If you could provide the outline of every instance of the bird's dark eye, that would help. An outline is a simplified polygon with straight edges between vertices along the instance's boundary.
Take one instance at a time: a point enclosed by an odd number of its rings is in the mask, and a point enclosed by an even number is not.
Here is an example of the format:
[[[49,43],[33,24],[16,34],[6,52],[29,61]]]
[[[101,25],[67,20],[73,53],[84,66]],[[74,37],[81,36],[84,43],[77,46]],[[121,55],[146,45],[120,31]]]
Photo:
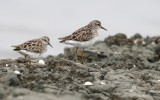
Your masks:
[[[48,40],[44,39],[45,42],[48,42],[46,41]]]
[[[100,24],[96,24],[99,26],[100,26]]]

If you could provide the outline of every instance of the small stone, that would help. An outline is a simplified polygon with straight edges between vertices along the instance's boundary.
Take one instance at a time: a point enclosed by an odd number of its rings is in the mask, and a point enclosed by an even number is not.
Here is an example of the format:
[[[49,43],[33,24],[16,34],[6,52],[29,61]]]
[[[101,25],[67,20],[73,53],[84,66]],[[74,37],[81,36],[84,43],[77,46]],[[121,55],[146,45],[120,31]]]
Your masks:
[[[141,39],[143,37],[138,33],[136,33],[133,37],[133,39]]]
[[[160,45],[159,45],[155,47],[155,53],[160,56]]]
[[[20,83],[19,79],[16,77],[11,77],[13,78],[9,79],[10,82],[9,86],[18,86]]]
[[[38,80],[38,81],[35,82],[39,84],[44,84],[46,82],[42,80]]]
[[[159,71],[160,71],[160,67],[157,67],[156,70]]]
[[[153,63],[159,60],[159,56],[157,55],[153,55],[151,56],[150,56],[146,59],[151,63]]]
[[[133,93],[112,93],[111,98],[111,100],[155,100],[149,95],[143,94]]]
[[[7,69],[3,69],[5,68],[1,69],[2,72],[7,72]]]
[[[5,96],[5,95],[4,91],[0,90],[0,100],[3,100]]]

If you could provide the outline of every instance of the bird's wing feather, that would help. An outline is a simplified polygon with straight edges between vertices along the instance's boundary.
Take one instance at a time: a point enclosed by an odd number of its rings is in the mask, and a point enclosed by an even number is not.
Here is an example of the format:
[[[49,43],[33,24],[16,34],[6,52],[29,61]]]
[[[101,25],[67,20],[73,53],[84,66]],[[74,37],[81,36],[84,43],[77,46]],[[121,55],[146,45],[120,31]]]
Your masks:
[[[44,47],[42,45],[44,44],[40,41],[36,40],[32,40],[25,42],[22,44],[15,46],[11,46],[15,48],[14,50],[17,51],[24,50],[32,52],[40,53],[42,49],[41,47]]]
[[[62,38],[58,38],[61,40],[63,40],[59,42],[65,42],[67,40],[82,41],[87,41],[93,38],[91,35],[92,33],[90,28],[86,26],[84,27],[83,27],[79,29],[73,33],[71,33],[73,34]]]

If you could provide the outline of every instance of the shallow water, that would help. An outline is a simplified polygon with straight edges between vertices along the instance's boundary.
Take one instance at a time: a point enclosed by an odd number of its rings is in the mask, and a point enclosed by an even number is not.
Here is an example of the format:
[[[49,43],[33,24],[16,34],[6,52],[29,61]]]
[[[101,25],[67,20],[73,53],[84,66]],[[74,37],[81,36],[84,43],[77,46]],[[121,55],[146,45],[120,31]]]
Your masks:
[[[115,0],[100,0],[102,1],[94,0],[81,0],[77,1],[73,0],[44,0],[18,0],[10,1],[6,0],[4,1],[0,1],[0,41],[1,39],[0,46],[1,46],[0,51],[0,58],[16,58],[22,55],[13,52],[11,46],[14,45],[19,44],[28,40],[40,37],[46,35],[50,37],[53,48],[48,47],[48,51],[44,56],[49,55],[47,54],[56,55],[63,52],[63,48],[67,46],[66,45],[58,43],[58,37],[62,37],[70,34],[77,29],[87,24],[91,21],[95,19],[100,20],[103,26],[109,30],[107,32],[103,30],[99,30],[99,39],[102,40],[109,35],[113,35],[119,32],[125,33],[130,36],[138,32],[142,34],[143,36],[150,35],[150,36],[159,35],[160,31],[160,12],[159,14],[160,5],[159,7],[160,1],[158,0],[148,0],[142,1],[136,0],[132,1],[124,0],[119,1]]]

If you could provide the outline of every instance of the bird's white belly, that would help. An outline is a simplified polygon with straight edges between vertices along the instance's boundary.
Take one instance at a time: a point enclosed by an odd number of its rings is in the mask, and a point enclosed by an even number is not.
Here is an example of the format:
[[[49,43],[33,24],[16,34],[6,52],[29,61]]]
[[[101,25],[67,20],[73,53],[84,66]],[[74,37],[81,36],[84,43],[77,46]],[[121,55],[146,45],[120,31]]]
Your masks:
[[[39,58],[41,54],[39,53],[35,53],[24,50],[21,50],[17,52],[19,52],[19,53],[25,56],[27,56],[31,58]]]
[[[93,45],[98,39],[98,36],[96,36],[96,37],[88,41],[81,42],[77,41],[69,40],[65,42],[65,44],[69,44],[74,46],[77,47],[89,47]]]

